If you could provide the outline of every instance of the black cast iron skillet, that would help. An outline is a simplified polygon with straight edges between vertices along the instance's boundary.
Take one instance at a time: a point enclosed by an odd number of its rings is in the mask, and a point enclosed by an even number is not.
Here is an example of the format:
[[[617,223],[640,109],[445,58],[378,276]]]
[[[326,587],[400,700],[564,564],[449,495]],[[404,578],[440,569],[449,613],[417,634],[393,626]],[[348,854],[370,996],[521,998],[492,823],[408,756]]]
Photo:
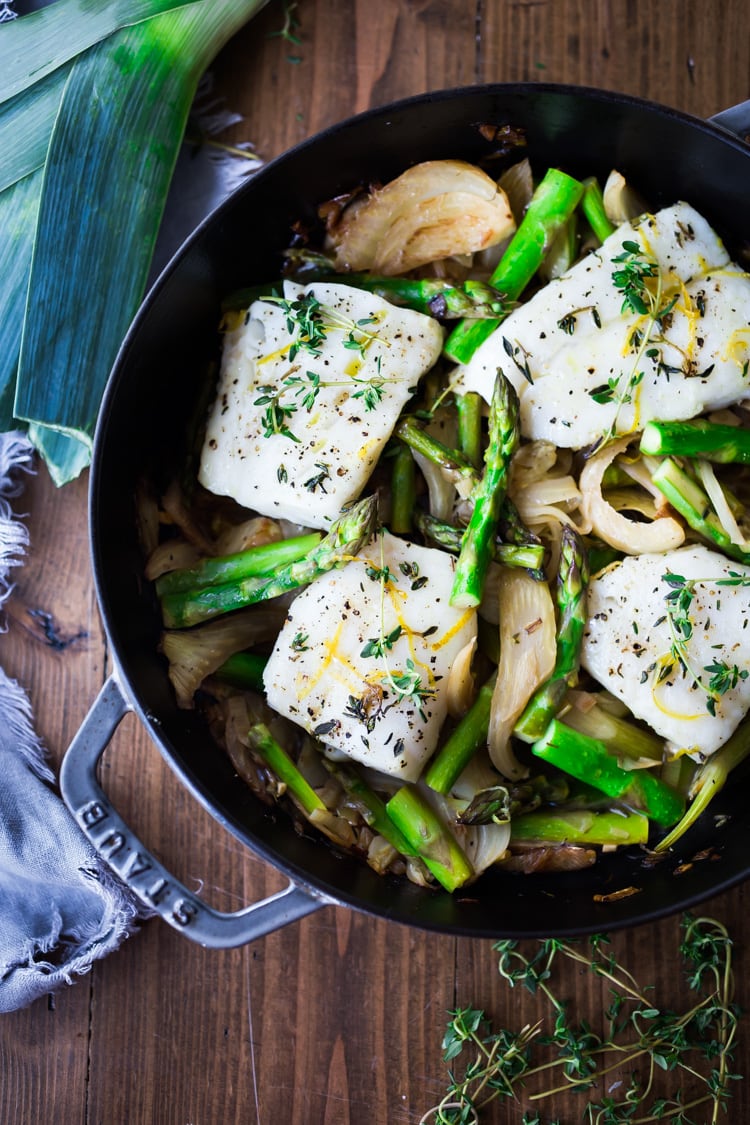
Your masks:
[[[387,180],[419,160],[455,157],[482,162],[493,149],[477,126],[510,124],[526,131],[529,157],[539,172],[554,164],[579,177],[620,170],[655,209],[683,198],[703,212],[736,254],[750,243],[750,147],[736,135],[750,129],[750,102],[708,123],[641,100],[588,89],[532,84],[484,86],[427,94],[369,112],[327,130],[263,168],[200,227],[161,275],[128,333],[108,384],[98,423],[90,483],[90,532],[96,590],[118,671],[107,683],[64,760],[60,784],[69,807],[111,866],[170,923],[205,945],[238,945],[331,902],[425,929],[482,937],[572,935],[640,923],[688,907],[750,875],[748,776],[740,771],[674,853],[651,867],[639,849],[603,857],[593,869],[567,874],[520,876],[493,869],[467,890],[452,896],[374,874],[364,863],[337,853],[322,837],[298,836],[285,816],[261,806],[234,773],[228,760],[213,750],[199,716],[177,709],[158,651],[159,618],[151,590],[141,577],[143,564],[134,518],[134,495],[139,478],[159,480],[178,456],[183,426],[210,357],[216,352],[219,299],[233,289],[279,276],[279,251],[288,244],[292,222],[314,220],[317,204],[362,182]],[[96,764],[117,722],[134,708],[171,767],[197,799],[239,839],[290,877],[289,891],[248,910],[226,916],[211,910],[177,883],[121,822],[96,781]]]

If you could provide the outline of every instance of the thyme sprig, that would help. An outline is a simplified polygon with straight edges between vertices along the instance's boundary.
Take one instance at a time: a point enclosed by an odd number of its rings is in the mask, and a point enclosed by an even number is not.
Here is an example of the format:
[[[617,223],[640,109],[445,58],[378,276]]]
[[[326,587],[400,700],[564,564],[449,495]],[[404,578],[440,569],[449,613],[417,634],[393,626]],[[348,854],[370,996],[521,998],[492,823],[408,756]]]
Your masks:
[[[589,392],[593,400],[602,405],[616,403],[615,414],[607,431],[597,446],[605,445],[616,436],[618,419],[622,407],[633,403],[637,389],[644,379],[641,363],[644,355],[653,359],[659,356],[659,350],[651,346],[654,327],[664,322],[676,305],[677,294],[663,303],[663,278],[657,262],[647,256],[638,242],[625,240],[622,252],[610,260],[617,267],[612,274],[613,285],[622,293],[621,313],[631,312],[648,318],[645,327],[637,326],[631,334],[629,343],[635,354],[629,373],[622,372],[608,379],[606,384]],[[648,285],[655,279],[655,287]]]
[[[698,671],[691,663],[688,651],[689,643],[693,635],[693,623],[690,614],[697,587],[708,584],[723,587],[750,587],[750,577],[730,570],[728,576],[723,578],[698,577],[691,579],[668,571],[661,579],[671,588],[665,597],[667,619],[670,635],[669,663],[663,662],[658,671],[659,683],[668,677],[677,664],[706,695],[706,707],[710,715],[715,715],[717,701],[730,690],[736,687],[740,681],[748,678],[748,669],[715,660]],[[706,683],[702,673],[708,673],[709,677]]]
[[[658,1007],[652,987],[643,987],[609,950],[607,935],[595,935],[583,942],[545,939],[529,957],[516,941],[500,941],[493,947],[499,954],[499,973],[511,987],[522,986],[549,1002],[554,1026],[542,1035],[543,1023],[524,1024],[519,1031],[494,1029],[482,1010],[472,1007],[452,1009],[442,1045],[446,1064],[469,1055],[460,1075],[450,1068],[447,1092],[439,1104],[422,1117],[420,1125],[479,1125],[483,1110],[498,1097],[518,1098],[523,1089],[529,1109],[522,1116],[522,1125],[544,1125],[535,1105],[569,1091],[606,1090],[587,1102],[583,1118],[589,1125],[639,1125],[659,1121],[680,1125],[699,1125],[694,1111],[701,1111],[700,1123],[716,1125],[730,1095],[729,1084],[740,1077],[731,1070],[740,1011],[733,1002],[732,943],[726,928],[714,918],[683,915],[680,951],[687,968],[687,986],[696,996],[682,1013]],[[553,967],[559,957],[584,967],[608,983],[611,997],[601,1030],[570,1018],[567,1003],[554,992]],[[661,1094],[662,1073],[686,1084]],[[609,1077],[614,1071],[631,1073],[626,1084],[610,1085]],[[547,1048],[543,1060],[534,1056],[538,1048]]]
[[[352,399],[361,399],[366,413],[374,410],[383,399],[385,384],[391,381],[381,374],[381,355],[375,358],[375,374],[363,379],[354,372],[345,380],[326,380],[313,370],[300,370],[300,365],[294,362],[302,352],[316,358],[321,355],[323,343],[327,340],[329,331],[334,330],[346,333],[341,346],[364,356],[369,345],[379,337],[367,328],[377,321],[372,315],[356,321],[324,305],[311,293],[293,299],[272,295],[262,298],[267,302],[278,305],[285,315],[287,332],[293,337],[286,354],[292,366],[279,385],[266,384],[258,387],[259,397],[254,400],[254,405],[265,406],[261,421],[264,437],[282,435],[296,442],[300,440],[289,427],[288,420],[299,408],[311,413],[322,388],[347,387]],[[294,394],[295,402],[289,401],[289,394]],[[389,341],[381,341],[386,347]]]
[[[373,341],[381,337],[367,329],[377,321],[373,315],[354,320],[339,311],[325,305],[312,293],[303,294],[293,299],[267,294],[262,300],[278,305],[285,316],[287,332],[294,338],[289,350],[289,360],[293,361],[301,350],[317,358],[321,352],[321,345],[326,341],[331,330],[346,333],[342,347],[363,354]],[[388,341],[381,341],[385,346],[389,346]]]

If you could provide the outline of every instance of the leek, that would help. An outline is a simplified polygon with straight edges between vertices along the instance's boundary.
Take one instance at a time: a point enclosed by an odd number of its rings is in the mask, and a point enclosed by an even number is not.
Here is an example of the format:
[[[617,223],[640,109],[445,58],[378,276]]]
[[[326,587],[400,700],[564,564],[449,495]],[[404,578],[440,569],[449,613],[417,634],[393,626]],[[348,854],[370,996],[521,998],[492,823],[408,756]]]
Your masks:
[[[38,172],[21,180],[0,195],[0,276],[4,280],[0,290],[0,433],[15,428],[13,413],[16,368],[20,348],[21,330],[36,219],[40,197],[42,173]]]
[[[58,485],[74,478],[88,463],[101,395],[119,346],[143,296],[169,185],[198,81],[213,56],[267,0],[123,0],[96,6],[84,0],[61,0],[4,27],[0,87],[0,203],[4,233],[22,198],[27,206],[23,223],[13,224],[15,252],[7,235],[0,236],[4,289],[0,311],[0,424],[6,427],[15,419],[28,423],[29,433]],[[28,217],[41,189],[37,222]],[[16,378],[15,404],[10,404],[14,374]]]
[[[72,64],[67,64],[31,88],[0,104],[0,192],[43,167],[51,135],[63,92]]]
[[[3,63],[0,84],[0,103],[41,80],[61,66],[123,27],[148,19],[157,14],[186,5],[191,0],[118,0],[108,3],[93,3],[89,0],[57,0],[57,2],[10,23],[3,30]]]

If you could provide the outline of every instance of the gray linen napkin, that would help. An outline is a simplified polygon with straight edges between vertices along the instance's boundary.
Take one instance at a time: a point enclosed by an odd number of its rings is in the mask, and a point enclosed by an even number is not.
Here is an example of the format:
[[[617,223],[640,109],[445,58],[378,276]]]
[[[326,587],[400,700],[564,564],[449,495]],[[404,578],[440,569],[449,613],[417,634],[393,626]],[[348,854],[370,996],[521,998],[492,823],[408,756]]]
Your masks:
[[[132,930],[137,917],[137,900],[103,866],[53,787],[53,774],[46,762],[44,750],[32,727],[30,704],[22,689],[0,669],[0,1013],[19,1009],[90,969],[95,959],[115,949]],[[20,563],[28,535],[23,524],[13,517],[8,499],[20,492],[18,470],[31,468],[32,446],[20,433],[0,434],[0,607],[10,592],[9,570]]]
[[[30,704],[21,687],[9,679],[0,668],[0,1013],[19,1009],[88,971],[96,960],[117,948],[147,912],[97,857],[53,787],[53,776],[33,727]],[[262,164],[258,161],[234,156],[211,146],[185,144],[179,156],[154,253],[149,285],[194,227]],[[13,519],[7,498],[20,493],[18,470],[30,469],[33,448],[21,433],[0,434],[0,611],[9,591],[8,569],[21,563],[28,536],[23,523]],[[214,97],[210,71],[200,84],[193,107],[194,130],[208,138],[241,119]]]

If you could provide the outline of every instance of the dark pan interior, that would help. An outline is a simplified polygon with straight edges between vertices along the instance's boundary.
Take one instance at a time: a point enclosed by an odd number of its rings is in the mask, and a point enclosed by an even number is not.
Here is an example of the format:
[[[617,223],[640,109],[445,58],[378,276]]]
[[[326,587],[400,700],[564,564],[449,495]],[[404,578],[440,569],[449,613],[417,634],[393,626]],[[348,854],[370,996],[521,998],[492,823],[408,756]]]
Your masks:
[[[746,245],[750,232],[747,203],[750,149],[712,126],[639,101],[600,92],[536,85],[478,87],[426,95],[361,115],[310,140],[261,170],[198,230],[157,282],[125,341],[107,389],[96,436],[90,504],[93,561],[100,605],[117,661],[136,709],[171,766],[205,806],[246,844],[298,880],[356,908],[421,927],[485,937],[582,933],[625,926],[686,907],[745,877],[749,868],[747,843],[750,814],[745,774],[738,774],[674,855],[649,868],[640,851],[603,858],[593,870],[567,875],[523,877],[492,870],[462,896],[428,891],[375,875],[364,864],[341,855],[320,838],[297,836],[285,816],[262,809],[212,745],[198,717],[176,709],[157,645],[159,621],[150,591],[141,579],[142,562],[133,518],[135,483],[145,475],[158,477],[181,445],[184,422],[208,360],[215,352],[219,299],[234,288],[279,276],[278,251],[288,244],[291,222],[315,218],[315,204],[361,182],[386,179],[427,158],[460,157],[479,162],[492,150],[476,126],[507,123],[526,130],[529,156],[539,171],[554,164],[576,175],[604,176],[616,166],[656,208],[684,197],[704,213],[734,249]],[[603,904],[594,897],[636,887],[637,893]]]

